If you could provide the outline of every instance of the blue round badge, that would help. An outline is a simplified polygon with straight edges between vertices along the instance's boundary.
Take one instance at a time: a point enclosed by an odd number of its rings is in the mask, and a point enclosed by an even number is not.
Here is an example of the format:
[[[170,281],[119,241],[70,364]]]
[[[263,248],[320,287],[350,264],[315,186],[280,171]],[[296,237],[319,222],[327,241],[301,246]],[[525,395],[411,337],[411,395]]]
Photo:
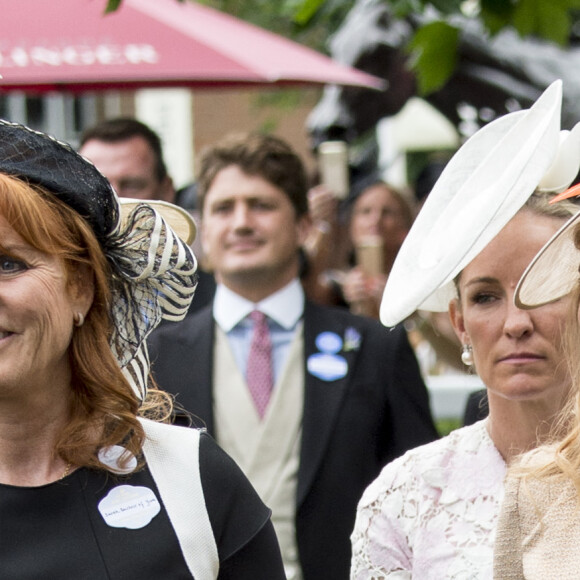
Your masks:
[[[309,373],[321,380],[329,382],[343,378],[348,373],[348,364],[345,358],[339,355],[335,355],[322,353],[318,353],[309,356],[307,360],[307,369]]]
[[[315,343],[316,347],[322,352],[330,354],[334,354],[339,352],[342,348],[343,342],[340,336],[333,332],[328,331],[320,333],[316,338]]]

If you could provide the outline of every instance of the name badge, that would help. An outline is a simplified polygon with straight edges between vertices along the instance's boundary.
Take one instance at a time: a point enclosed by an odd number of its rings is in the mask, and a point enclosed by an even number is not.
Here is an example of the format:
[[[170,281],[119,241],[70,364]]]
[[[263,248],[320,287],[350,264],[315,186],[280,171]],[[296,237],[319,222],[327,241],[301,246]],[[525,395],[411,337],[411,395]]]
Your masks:
[[[138,529],[142,528],[149,524],[160,511],[160,504],[154,492],[149,488],[141,486],[121,485],[112,489],[98,504],[98,510],[109,527],[117,528]]]
[[[317,354],[310,355],[307,360],[307,369],[310,374],[324,381],[333,381],[345,377],[348,371],[348,364],[345,358],[339,355],[334,355],[323,353],[315,353]]]
[[[315,340],[315,344],[318,350],[325,353],[332,354],[336,354],[341,350],[343,345],[343,341],[339,335],[333,332],[327,331],[321,333],[317,336]]]

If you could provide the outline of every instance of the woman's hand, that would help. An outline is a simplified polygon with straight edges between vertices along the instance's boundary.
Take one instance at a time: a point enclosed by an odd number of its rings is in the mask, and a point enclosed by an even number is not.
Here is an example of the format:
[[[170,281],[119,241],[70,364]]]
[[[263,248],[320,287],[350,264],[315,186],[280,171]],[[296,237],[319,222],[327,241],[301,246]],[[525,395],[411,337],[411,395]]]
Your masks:
[[[309,211],[314,227],[318,227],[322,224],[328,224],[328,226],[336,222],[336,219],[338,203],[336,198],[330,189],[323,185],[319,185],[310,189],[307,194]]]
[[[361,267],[357,266],[345,274],[342,284],[342,288],[343,296],[353,312],[376,318],[378,317],[383,291],[386,283],[386,275],[369,276],[365,274]]]
[[[342,284],[342,290],[345,300],[350,304],[361,302],[370,298],[370,296],[367,287],[367,277],[360,267],[355,267],[345,274]]]

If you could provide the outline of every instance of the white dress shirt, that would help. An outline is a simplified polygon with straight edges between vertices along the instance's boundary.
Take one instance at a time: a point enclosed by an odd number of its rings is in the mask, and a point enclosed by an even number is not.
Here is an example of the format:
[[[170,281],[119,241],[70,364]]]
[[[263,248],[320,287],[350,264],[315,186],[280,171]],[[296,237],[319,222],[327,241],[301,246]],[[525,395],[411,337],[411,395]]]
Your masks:
[[[288,353],[297,325],[301,318],[304,310],[304,292],[297,277],[283,288],[258,303],[254,303],[240,296],[222,284],[218,284],[213,305],[213,316],[215,321],[226,334],[238,367],[245,378],[253,327],[253,322],[246,317],[254,310],[258,310],[266,314],[271,337],[274,384],[278,380]]]

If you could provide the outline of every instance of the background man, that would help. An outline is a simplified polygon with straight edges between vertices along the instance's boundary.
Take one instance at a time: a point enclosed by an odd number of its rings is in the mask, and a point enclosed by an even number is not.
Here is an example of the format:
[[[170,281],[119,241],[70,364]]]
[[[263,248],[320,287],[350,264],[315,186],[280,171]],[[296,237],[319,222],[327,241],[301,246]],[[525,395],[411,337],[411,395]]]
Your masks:
[[[175,201],[175,192],[172,180],[168,174],[163,158],[160,137],[146,125],[135,119],[129,118],[118,118],[105,121],[89,129],[82,135],[79,152],[93,163],[109,180],[119,196],[150,200]]]
[[[238,462],[272,511],[289,579],[342,580],[349,578],[351,533],[358,499],[386,462],[410,448],[437,437],[430,415],[427,395],[413,352],[402,327],[390,332],[375,321],[305,301],[299,278],[299,249],[308,232],[307,181],[301,161],[285,142],[273,136],[230,136],[204,154],[197,188],[202,210],[202,242],[219,284],[212,305],[181,323],[161,329],[150,341],[154,375],[160,386],[177,395],[177,400],[190,412],[201,419],[223,448]]]
[[[160,200],[177,204],[176,194],[171,177],[169,176],[164,162],[161,141],[158,135],[146,125],[134,118],[117,118],[104,121],[85,131],[81,137],[79,153],[92,162],[103,175],[108,179],[119,196],[148,200]],[[215,289],[215,282],[211,274],[198,269],[198,285],[194,299],[189,310],[190,314],[204,306],[212,300]]]

